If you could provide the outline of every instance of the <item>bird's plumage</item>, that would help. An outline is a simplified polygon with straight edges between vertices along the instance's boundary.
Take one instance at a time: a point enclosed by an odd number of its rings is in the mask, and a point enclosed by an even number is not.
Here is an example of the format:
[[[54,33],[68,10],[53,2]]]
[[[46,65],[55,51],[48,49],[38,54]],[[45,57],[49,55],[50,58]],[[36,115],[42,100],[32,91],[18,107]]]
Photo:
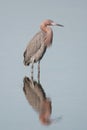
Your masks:
[[[42,58],[46,50],[46,47],[44,43],[45,37],[46,34],[42,31],[41,31],[37,33],[28,44],[26,49],[24,53],[24,63],[25,65],[29,65],[32,61],[33,59],[34,61],[35,62],[36,62]]]

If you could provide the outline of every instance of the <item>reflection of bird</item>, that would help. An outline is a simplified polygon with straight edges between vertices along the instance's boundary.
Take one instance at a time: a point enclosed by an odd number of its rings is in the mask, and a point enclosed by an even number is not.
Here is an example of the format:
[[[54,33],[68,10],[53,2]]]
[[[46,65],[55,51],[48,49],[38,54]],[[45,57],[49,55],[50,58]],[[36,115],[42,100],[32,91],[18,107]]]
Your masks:
[[[28,64],[32,63],[32,76],[33,74],[33,66],[34,62],[38,62],[38,78],[40,78],[40,61],[42,58],[48,46],[50,46],[52,42],[53,38],[53,32],[51,28],[47,26],[59,26],[63,27],[63,25],[57,24],[51,20],[46,20],[42,22],[40,26],[41,31],[37,33],[29,43],[24,53],[24,64],[26,65],[30,65]]]
[[[51,123],[50,114],[51,116],[52,109],[51,102],[49,98],[47,98],[45,93],[41,85],[42,84],[40,84],[35,81],[31,80],[27,77],[25,77],[24,80],[24,85],[23,90],[27,99],[29,103],[34,109],[35,110],[38,112],[40,121],[45,125],[47,125]]]

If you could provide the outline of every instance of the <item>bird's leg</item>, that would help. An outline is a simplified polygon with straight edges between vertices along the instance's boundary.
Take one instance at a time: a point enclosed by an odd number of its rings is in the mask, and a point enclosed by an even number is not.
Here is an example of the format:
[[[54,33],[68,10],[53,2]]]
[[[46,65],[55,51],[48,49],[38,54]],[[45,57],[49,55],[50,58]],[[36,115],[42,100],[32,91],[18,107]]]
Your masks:
[[[40,61],[38,61],[38,83],[40,83]]]
[[[33,81],[33,74],[34,62],[32,62],[31,71],[31,78]]]

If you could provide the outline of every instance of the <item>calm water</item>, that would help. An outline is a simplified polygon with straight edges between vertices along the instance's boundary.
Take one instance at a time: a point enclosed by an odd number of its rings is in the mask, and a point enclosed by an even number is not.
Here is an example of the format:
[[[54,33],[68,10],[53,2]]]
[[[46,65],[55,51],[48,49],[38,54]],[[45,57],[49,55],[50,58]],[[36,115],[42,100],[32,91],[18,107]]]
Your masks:
[[[67,0],[67,2],[63,1],[58,3],[56,0],[53,0],[50,4],[49,8],[49,2],[45,1],[41,2],[40,0],[37,1],[41,3],[39,5],[33,1],[29,2],[30,1],[13,1],[15,2],[10,1],[2,1],[0,5],[0,36],[0,60],[1,58],[0,67],[0,80],[1,78],[0,87],[0,129],[5,130],[32,130],[39,129],[45,130],[43,129],[54,130],[52,129],[59,130],[57,129],[64,130],[87,130],[87,57],[87,25],[86,27],[87,21],[86,14],[87,10],[86,6],[87,2],[82,0],[73,2],[74,1],[70,2]],[[23,80],[26,75],[30,79],[30,67],[24,67],[23,62],[23,53],[28,41],[39,29],[39,24],[42,20],[48,18],[49,18],[60,23],[65,25],[64,29],[53,27],[54,36],[52,48],[48,49],[41,63],[41,77],[40,83],[45,93],[46,97],[50,99],[52,111],[50,119],[55,121],[46,127],[46,125],[42,125],[39,119],[39,114],[34,110],[32,105],[30,105],[27,99],[23,90],[24,84]],[[37,64],[35,64],[34,69],[34,79],[37,83]],[[38,97],[41,99],[41,96]],[[35,90],[36,96],[37,94]],[[31,8],[34,7],[34,9]]]

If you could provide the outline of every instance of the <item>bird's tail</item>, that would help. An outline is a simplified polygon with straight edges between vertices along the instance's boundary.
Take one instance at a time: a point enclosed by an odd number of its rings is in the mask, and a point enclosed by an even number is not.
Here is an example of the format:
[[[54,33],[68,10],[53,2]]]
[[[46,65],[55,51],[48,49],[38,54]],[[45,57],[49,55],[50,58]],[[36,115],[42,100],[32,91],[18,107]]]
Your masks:
[[[30,64],[29,59],[27,61],[26,55],[27,51],[25,49],[24,55],[23,53],[24,61],[23,62],[25,66],[28,66]]]
[[[24,63],[25,66],[29,66],[30,63],[24,59],[23,63]]]

